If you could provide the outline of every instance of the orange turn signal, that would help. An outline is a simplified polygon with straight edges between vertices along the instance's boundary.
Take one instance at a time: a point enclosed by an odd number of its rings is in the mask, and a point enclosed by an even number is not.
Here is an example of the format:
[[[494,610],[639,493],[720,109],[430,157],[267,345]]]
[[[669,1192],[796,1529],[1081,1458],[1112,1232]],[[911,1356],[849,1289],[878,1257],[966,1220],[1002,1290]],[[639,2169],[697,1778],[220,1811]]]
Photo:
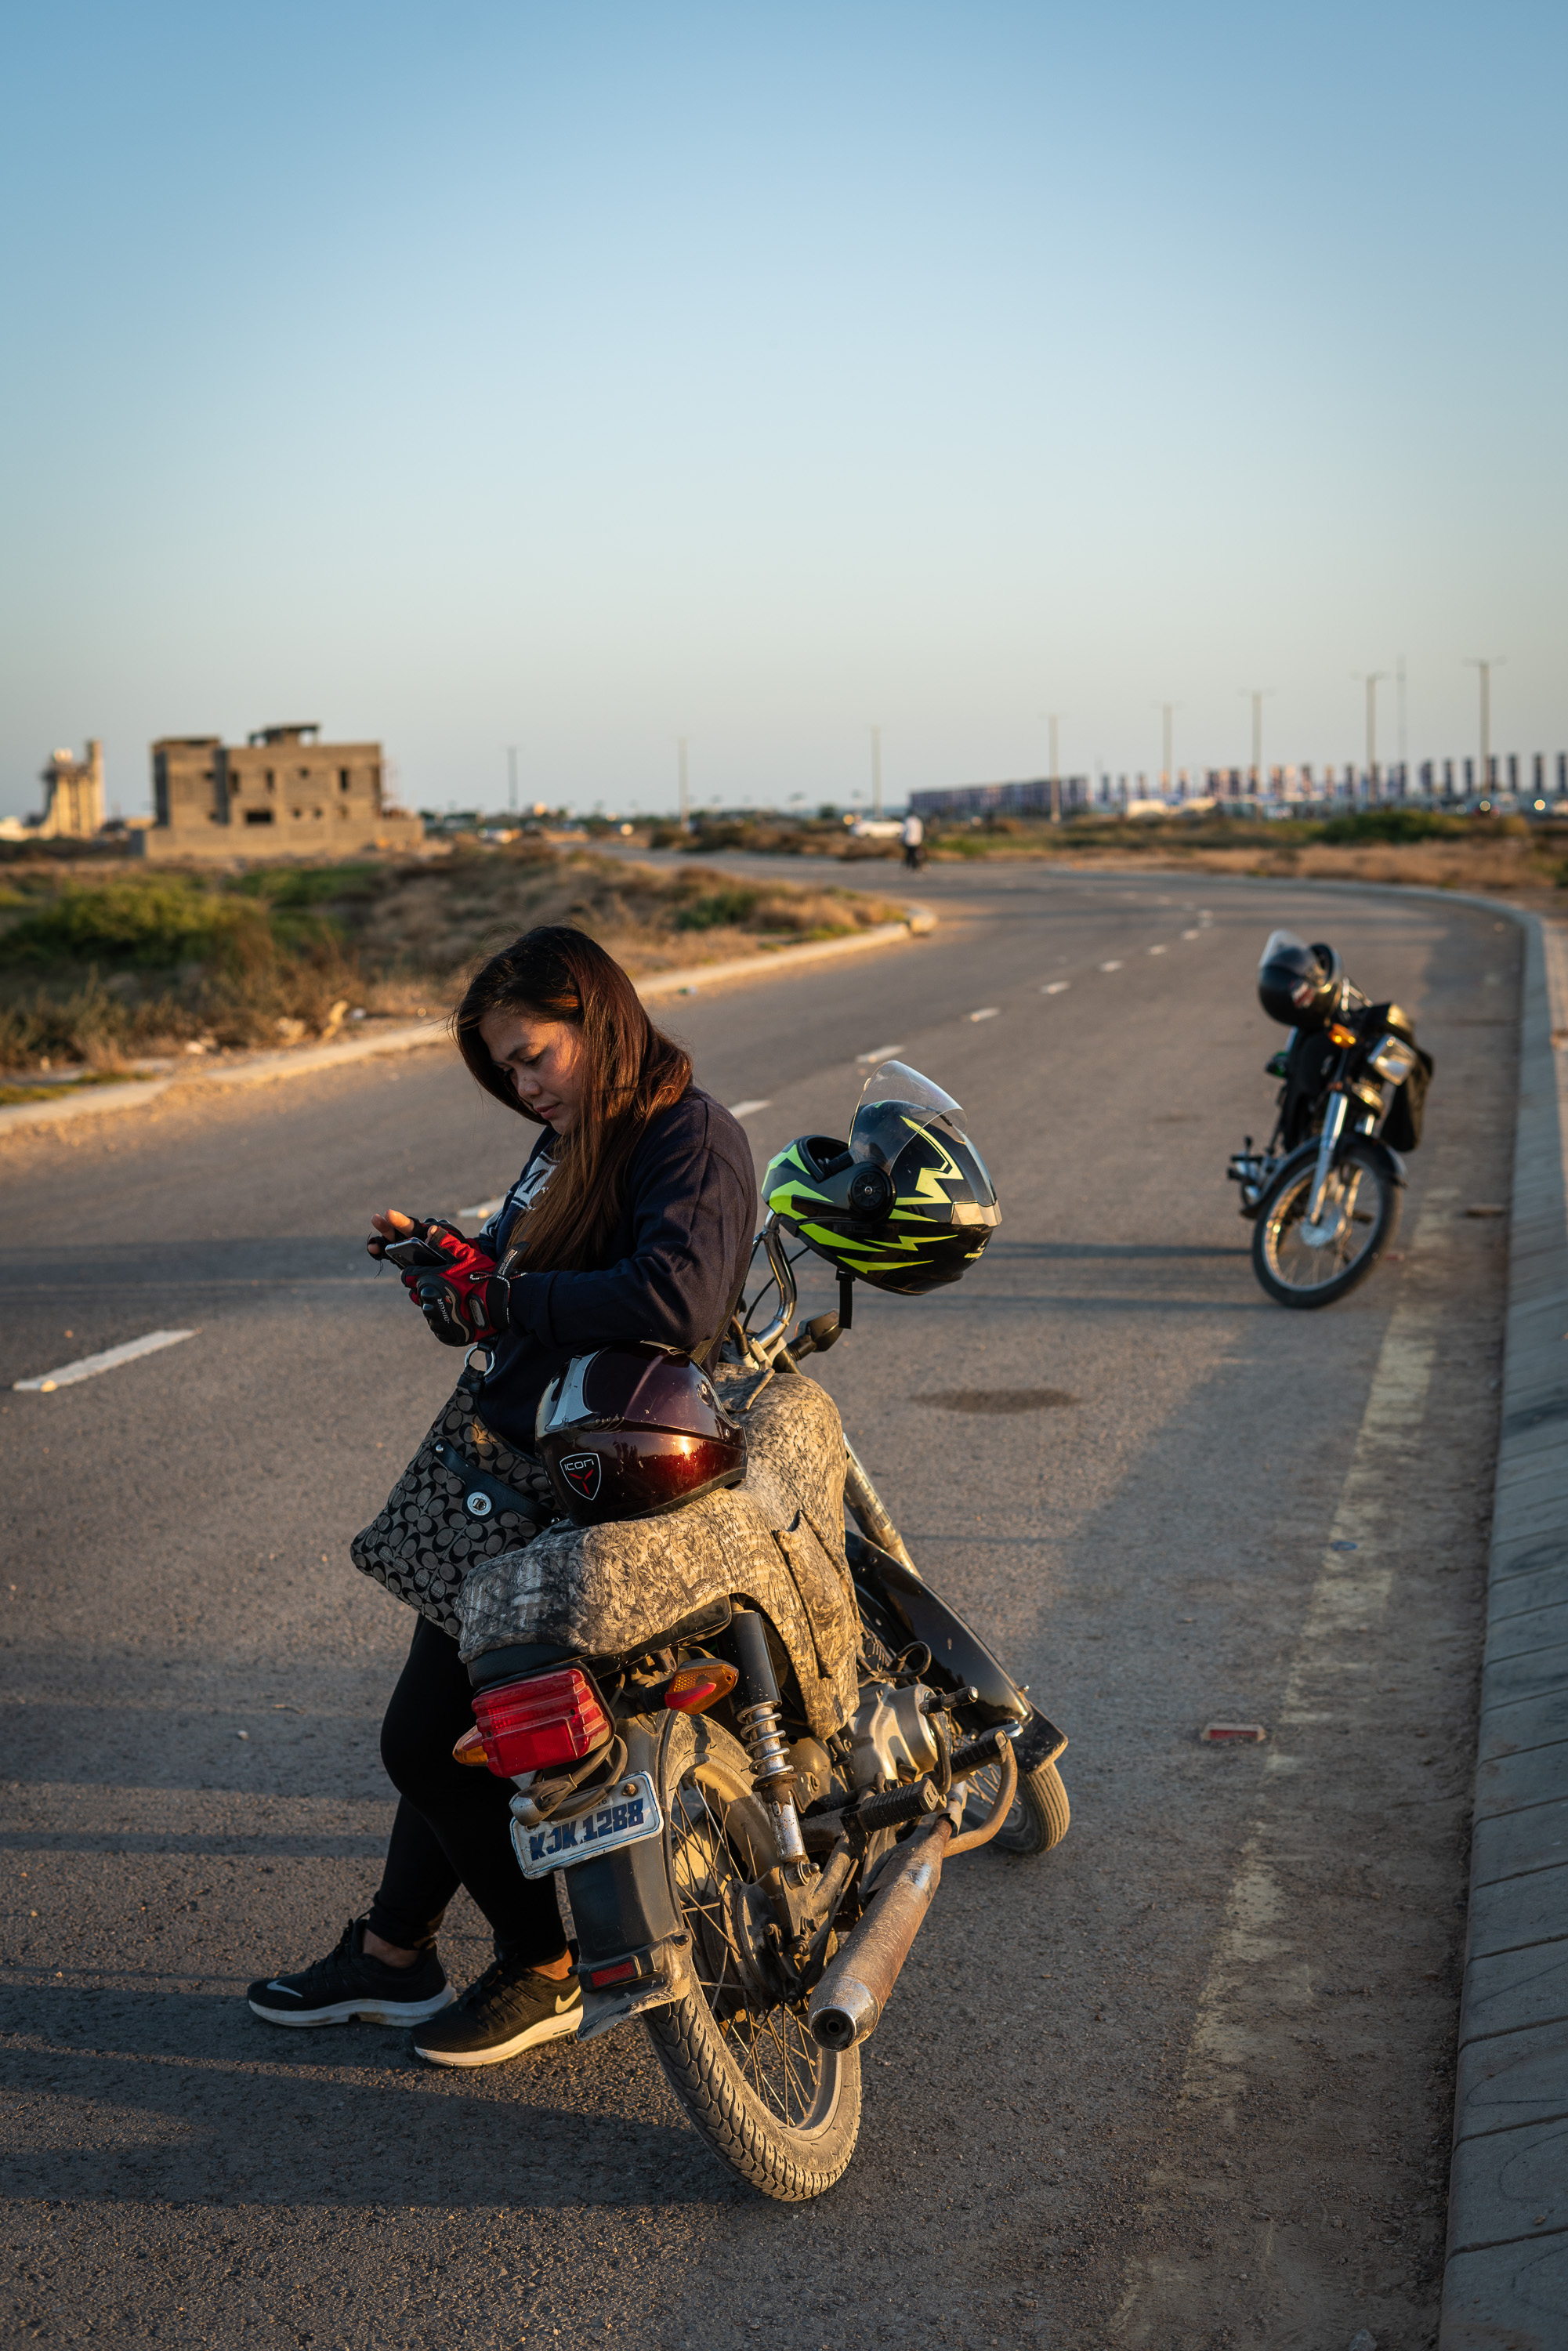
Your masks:
[[[459,1764],[486,1766],[488,1761],[480,1728],[476,1724],[463,1733],[455,1743],[452,1751],[453,1760]]]
[[[1333,1045],[1343,1048],[1352,1046],[1357,1041],[1355,1032],[1340,1023],[1329,1023],[1327,1029],[1328,1038]]]
[[[677,1670],[664,1688],[663,1702],[666,1708],[692,1714],[701,1713],[728,1696],[739,1677],[735,1667],[720,1660],[706,1657]]]

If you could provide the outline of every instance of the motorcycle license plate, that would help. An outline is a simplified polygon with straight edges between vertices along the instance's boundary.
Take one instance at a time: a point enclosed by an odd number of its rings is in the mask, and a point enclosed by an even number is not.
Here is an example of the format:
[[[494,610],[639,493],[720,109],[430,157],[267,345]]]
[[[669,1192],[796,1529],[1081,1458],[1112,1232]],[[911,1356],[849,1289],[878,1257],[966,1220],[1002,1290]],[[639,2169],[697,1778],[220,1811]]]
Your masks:
[[[510,1836],[524,1876],[538,1878],[661,1834],[664,1823],[651,1776],[644,1771],[617,1782],[612,1793],[592,1811],[563,1822],[550,1822],[532,1830],[514,1819]]]

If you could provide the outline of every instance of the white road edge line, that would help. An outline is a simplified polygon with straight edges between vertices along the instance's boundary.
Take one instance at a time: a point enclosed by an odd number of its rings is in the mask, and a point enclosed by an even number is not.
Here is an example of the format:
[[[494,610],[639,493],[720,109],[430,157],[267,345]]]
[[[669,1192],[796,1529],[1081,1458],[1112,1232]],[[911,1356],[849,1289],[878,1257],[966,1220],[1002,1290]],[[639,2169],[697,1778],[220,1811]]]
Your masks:
[[[1413,1456],[1420,1438],[1438,1337],[1439,1309],[1426,1301],[1402,1298],[1390,1315],[1337,1507],[1301,1623],[1277,1718],[1280,1726],[1311,1726],[1336,1721],[1335,1700],[1348,1709],[1368,1670],[1362,1656],[1344,1657],[1339,1636],[1378,1631],[1387,1609],[1394,1579],[1385,1547],[1398,1533],[1391,1473]],[[1233,2099],[1263,2046],[1255,2018],[1267,2000],[1280,2011],[1308,1998],[1308,1955],[1291,1940],[1290,1896],[1281,1863],[1290,1857],[1289,1824],[1275,1822],[1271,1792],[1281,1781],[1311,1767],[1311,1757],[1274,1746],[1263,1756],[1258,1801],[1197,2008],[1182,2079],[1182,2098],[1189,2109],[1207,2106],[1210,2134],[1222,2134],[1233,2118]],[[1124,2296],[1111,2331],[1128,2346],[1145,2346],[1166,2314],[1161,2294],[1170,2265],[1140,2254],[1128,2264]],[[1449,1243],[1454,1193],[1441,1188],[1428,1192],[1411,1249],[1438,1259]],[[1236,2021],[1249,1996],[1252,2020]]]
[[[898,1056],[905,1049],[900,1044],[890,1044],[855,1056],[856,1066],[870,1066]]]
[[[771,1098],[746,1099],[729,1107],[729,1115],[741,1119],[771,1106]]]
[[[145,1355],[196,1336],[193,1330],[160,1330],[37,1376],[14,1382],[14,1390],[48,1393],[87,1380]]]

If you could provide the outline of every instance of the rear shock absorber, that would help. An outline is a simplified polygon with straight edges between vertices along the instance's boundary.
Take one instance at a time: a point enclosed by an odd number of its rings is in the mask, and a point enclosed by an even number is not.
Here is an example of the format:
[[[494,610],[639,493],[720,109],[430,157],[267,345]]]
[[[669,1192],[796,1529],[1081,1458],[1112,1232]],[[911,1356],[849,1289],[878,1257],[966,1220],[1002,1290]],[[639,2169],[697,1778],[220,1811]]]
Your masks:
[[[762,1620],[755,1611],[737,1609],[729,1626],[742,1678],[735,1717],[750,1757],[758,1792],[767,1804],[773,1823],[780,1864],[797,1872],[810,1866],[795,1803],[795,1775],[782,1723],[783,1711]]]

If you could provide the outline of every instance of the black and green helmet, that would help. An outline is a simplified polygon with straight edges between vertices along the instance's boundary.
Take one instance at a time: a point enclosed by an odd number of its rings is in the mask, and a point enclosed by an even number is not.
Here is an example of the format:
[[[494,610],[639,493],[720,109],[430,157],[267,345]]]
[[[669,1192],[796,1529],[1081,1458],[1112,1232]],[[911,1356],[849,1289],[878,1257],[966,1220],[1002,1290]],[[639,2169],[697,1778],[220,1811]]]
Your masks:
[[[770,1162],[762,1179],[763,1201],[775,1217],[841,1274],[898,1294],[915,1295],[958,1280],[982,1253],[1000,1217],[986,1165],[964,1129],[964,1113],[953,1099],[904,1064],[891,1061],[875,1070],[863,1089],[848,1143],[822,1136],[798,1137]]]

